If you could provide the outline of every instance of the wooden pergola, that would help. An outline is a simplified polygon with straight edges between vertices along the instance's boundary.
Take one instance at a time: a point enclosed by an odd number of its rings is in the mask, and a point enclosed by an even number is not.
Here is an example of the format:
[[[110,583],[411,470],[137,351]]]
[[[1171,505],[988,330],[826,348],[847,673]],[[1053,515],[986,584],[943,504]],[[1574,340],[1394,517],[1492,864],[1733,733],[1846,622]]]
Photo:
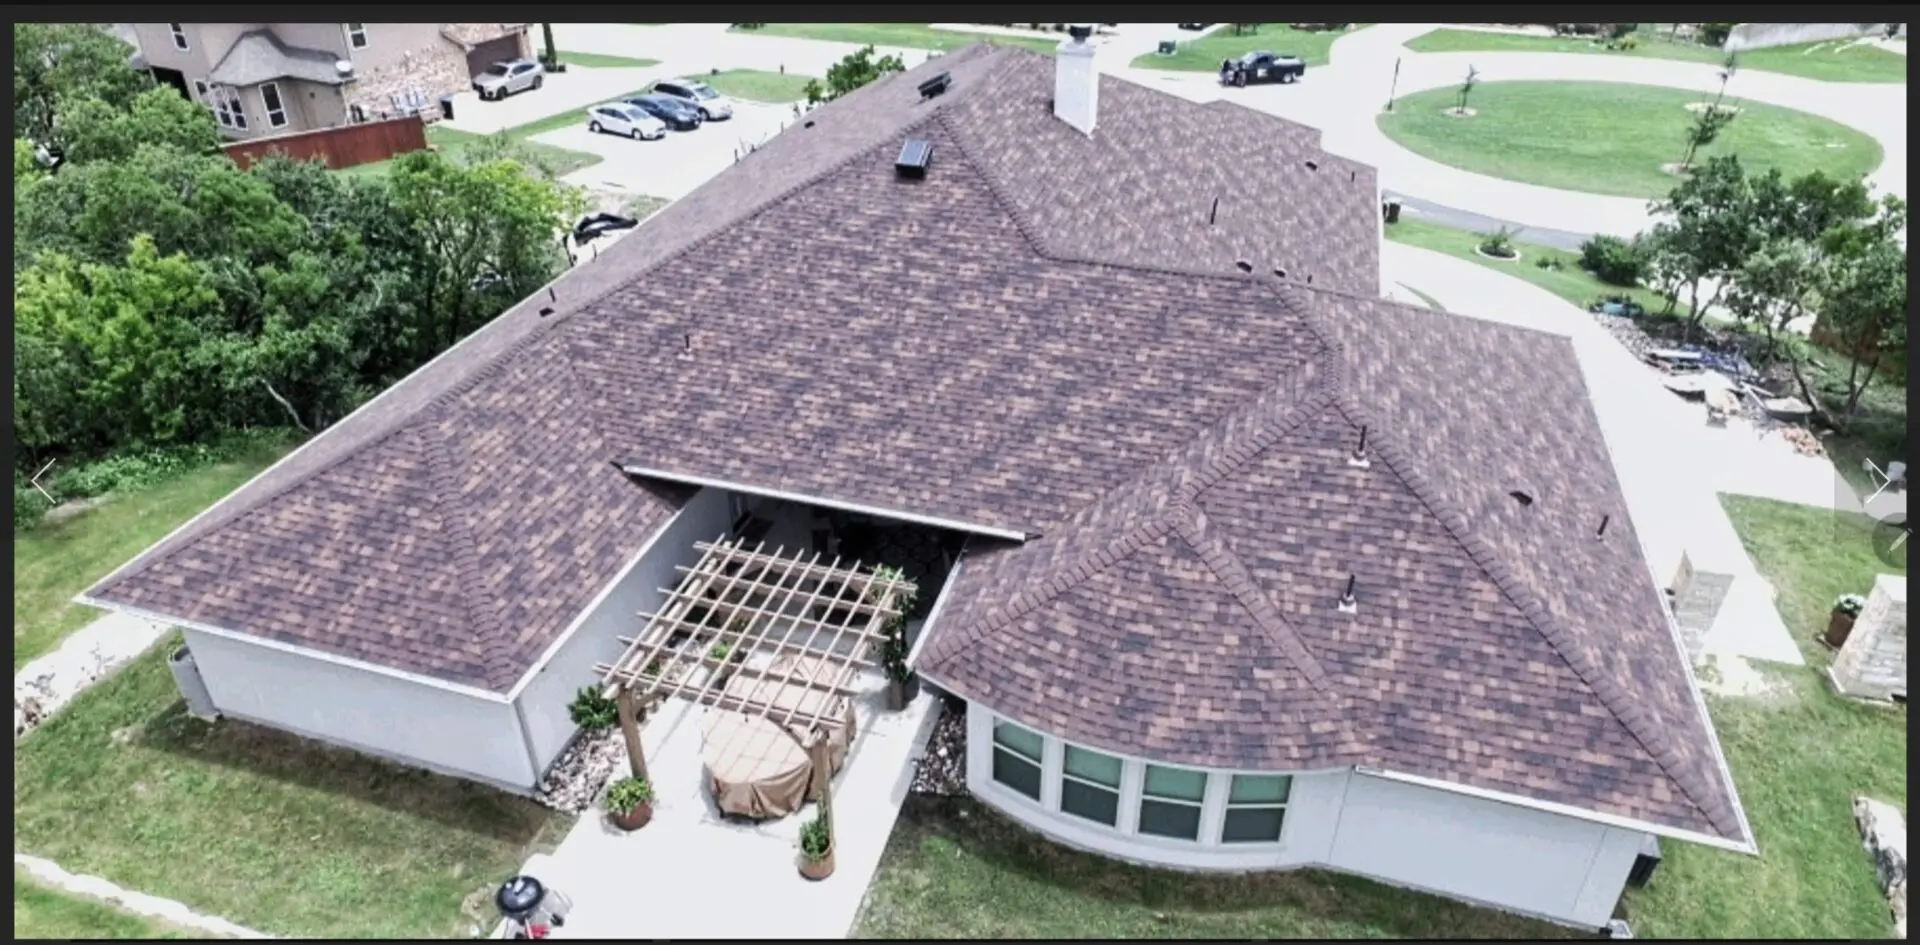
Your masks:
[[[626,648],[616,662],[597,664],[604,685],[614,687],[622,732],[634,778],[649,778],[637,724],[642,711],[670,697],[770,721],[801,742],[812,762],[813,794],[828,812],[831,777],[827,735],[845,722],[829,708],[859,695],[853,685],[861,669],[878,667],[871,657],[892,619],[903,615],[898,603],[914,585],[836,557],[823,565],[820,553],[766,551],[764,541],[751,550],[724,535],[715,541],[694,544],[702,556],[694,566],[676,566],[683,575],[676,589],[660,588],[666,597],[656,612],[639,614],[647,623],[637,638],[619,638]],[[786,671],[742,665],[755,653],[775,662],[786,656],[810,656]],[[794,688],[822,693],[818,699],[780,700],[780,694]],[[710,655],[715,644],[725,642],[730,650],[724,659]],[[831,634],[825,648],[810,644],[823,634]],[[696,684],[694,669],[709,670]],[[743,693],[737,682],[750,682]]]

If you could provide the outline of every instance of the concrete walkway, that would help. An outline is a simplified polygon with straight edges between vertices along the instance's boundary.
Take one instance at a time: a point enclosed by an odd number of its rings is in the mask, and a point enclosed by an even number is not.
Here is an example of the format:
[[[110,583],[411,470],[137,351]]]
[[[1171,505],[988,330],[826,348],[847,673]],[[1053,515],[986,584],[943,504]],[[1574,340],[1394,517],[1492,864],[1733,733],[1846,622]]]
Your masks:
[[[1444,24],[1381,24],[1347,34],[1333,42],[1330,65],[1309,70],[1306,81],[1295,85],[1222,90],[1211,75],[1127,69],[1119,72],[1136,81],[1199,100],[1224,98],[1321,128],[1327,149],[1379,167],[1383,189],[1524,227],[1630,236],[1651,223],[1645,200],[1579,193],[1517,183],[1457,169],[1414,155],[1381,134],[1376,120],[1390,97],[1456,85],[1470,64],[1480,70],[1482,81],[1538,80],[1598,81],[1712,91],[1718,88],[1717,65],[1584,54],[1508,52],[1413,53],[1402,44]],[[1868,180],[1880,191],[1906,197],[1907,124],[1905,84],[1831,83],[1755,70],[1740,70],[1728,85],[1729,96],[1815,113],[1870,135],[1884,148],[1884,160]]]
[[[264,939],[273,937],[218,917],[201,915],[179,902],[128,890],[98,877],[70,873],[51,861],[16,852],[15,865],[48,886],[73,895],[101,900],[136,914],[156,919],[212,937],[247,939]]]
[[[797,874],[799,828],[815,814],[813,804],[795,815],[754,827],[721,820],[704,782],[700,717],[706,710],[675,699],[647,723],[641,734],[658,795],[652,822],[630,835],[610,826],[598,805],[584,815],[553,854],[533,857],[521,870],[572,896],[575,909],[554,938],[787,940],[848,937],[911,782],[913,763],[923,750],[938,712],[933,698],[924,692],[905,712],[886,713],[879,704],[881,683],[872,677],[869,696],[855,708],[860,729],[834,787],[836,873],[822,882],[809,882]]]
[[[35,658],[15,673],[16,733],[22,729],[21,699],[30,697],[37,702],[40,721],[52,716],[82,691],[151,648],[167,631],[163,626],[117,613],[107,613],[64,639],[54,651]]]
[[[1701,643],[1703,651],[1798,665],[1804,663],[1797,646],[1773,605],[1773,591],[1750,560],[1717,497],[1727,484],[1729,467],[1748,465],[1743,479],[1806,504],[1833,506],[1832,492],[1821,494],[1807,484],[1807,466],[1788,450],[1755,450],[1733,459],[1722,455],[1723,445],[1707,433],[1703,407],[1686,403],[1664,389],[1654,375],[1585,314],[1547,291],[1525,282],[1443,254],[1387,242],[1383,248],[1387,280],[1424,292],[1461,317],[1481,317],[1563,334],[1572,340],[1617,467],[1634,525],[1660,586],[1672,578],[1683,552],[1697,569],[1734,577],[1718,617]]]

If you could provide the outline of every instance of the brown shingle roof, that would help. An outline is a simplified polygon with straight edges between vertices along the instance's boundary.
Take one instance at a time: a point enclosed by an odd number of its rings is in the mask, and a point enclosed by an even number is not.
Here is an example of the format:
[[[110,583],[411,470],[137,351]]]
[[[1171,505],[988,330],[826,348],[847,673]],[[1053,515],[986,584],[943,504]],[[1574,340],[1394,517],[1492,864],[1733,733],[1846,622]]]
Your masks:
[[[627,481],[609,461],[1041,536],[1022,544],[976,540],[921,660],[929,676],[998,711],[1089,745],[1190,764],[1274,770],[1365,763],[1741,840],[1745,831],[1627,517],[1570,345],[1561,338],[1379,302],[1373,171],[1319,152],[1317,134],[1231,106],[1198,106],[1117,80],[1103,80],[1099,131],[1089,139],[1050,116],[1048,59],[977,45],[823,107],[578,270],[500,319],[91,592],[102,600],[505,690],[685,496]],[[935,144],[927,180],[898,181],[891,162],[909,135]],[[913,87],[936,70],[954,75],[948,94],[922,102]],[[1364,424],[1375,459],[1363,470],[1345,462]],[[1356,615],[1332,607],[1350,573],[1358,584]]]

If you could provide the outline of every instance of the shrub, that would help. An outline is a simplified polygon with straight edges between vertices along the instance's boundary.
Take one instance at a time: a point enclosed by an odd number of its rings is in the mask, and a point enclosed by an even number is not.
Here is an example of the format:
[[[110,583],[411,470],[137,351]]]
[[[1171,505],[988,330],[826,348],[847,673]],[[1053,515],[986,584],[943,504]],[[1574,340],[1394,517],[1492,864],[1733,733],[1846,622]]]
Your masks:
[[[1559,258],[1542,255],[1535,258],[1535,266],[1540,269],[1552,271],[1559,271],[1564,268],[1564,264]]]
[[[1582,243],[1580,265],[1602,281],[1612,285],[1627,287],[1638,286],[1644,274],[1650,258],[1644,243],[1637,239],[1630,241],[1607,235],[1597,235]]]
[[[604,730],[611,727],[618,722],[618,703],[616,699],[605,695],[597,685],[580,688],[569,707],[570,717],[575,724],[588,731]]]
[[[1834,605],[1834,612],[1854,616],[1858,616],[1864,608],[1866,600],[1862,595],[1854,594],[1848,594],[1840,597]]]
[[[1495,232],[1483,235],[1478,247],[1481,252],[1489,256],[1505,259],[1513,259],[1517,254],[1512,242],[1511,233],[1508,229],[1503,227]]]
[[[1724,45],[1736,23],[1727,22],[1723,23],[1696,23],[1696,34],[1705,45],[1717,47]]]
[[[627,776],[616,780],[609,786],[606,797],[606,807],[613,812],[623,814],[631,813],[643,805],[652,803],[655,798],[654,788],[648,780]]]
[[[707,654],[709,658],[722,661],[726,660],[735,652],[733,647],[728,641],[718,641],[712,645]]]
[[[60,471],[58,467],[41,483],[57,502],[91,498],[112,493],[133,492],[156,485],[198,468],[232,460],[255,449],[283,445],[297,438],[297,431],[279,428],[256,428],[233,432],[212,443],[156,448],[135,448]],[[46,498],[24,482],[31,474],[31,470],[17,472],[15,531],[34,526],[47,509],[31,512],[35,502],[46,505]],[[31,500],[21,494],[21,486],[35,497]]]
[[[1616,23],[1605,25],[1605,34],[1608,39],[1617,40],[1624,38],[1637,31],[1638,23]]]
[[[14,528],[16,532],[28,530],[37,525],[51,507],[51,503],[36,489],[30,485],[16,484],[14,488]]]
[[[733,23],[732,27],[739,30],[757,30],[764,27],[765,23]]]
[[[824,859],[832,846],[832,834],[830,824],[822,814],[817,816],[803,825],[800,835],[800,845],[803,858],[810,862],[818,862]]]
[[[1638,38],[1629,35],[1607,40],[1604,47],[1613,51],[1630,51],[1638,47]]]

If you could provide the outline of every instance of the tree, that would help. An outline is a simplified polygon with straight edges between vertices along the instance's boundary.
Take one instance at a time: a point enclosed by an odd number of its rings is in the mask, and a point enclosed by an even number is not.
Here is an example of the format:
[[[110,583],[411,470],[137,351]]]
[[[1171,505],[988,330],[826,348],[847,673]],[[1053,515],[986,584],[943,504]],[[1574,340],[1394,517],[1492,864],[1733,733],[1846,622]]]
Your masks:
[[[818,80],[809,80],[804,89],[808,103],[817,104],[837,99],[890,73],[906,71],[906,65],[899,55],[876,56],[875,46],[868,45],[845,57],[828,68],[824,85]]]
[[[1790,236],[1771,238],[1745,258],[1731,274],[1725,294],[1728,308],[1742,321],[1759,326],[1768,341],[1762,360],[1771,361],[1778,355],[1778,332],[1806,313],[1825,282],[1827,261],[1813,242]]]
[[[1693,159],[1699,149],[1710,145],[1733,119],[1736,111],[1722,107],[1727,84],[1736,71],[1736,55],[1730,53],[1720,74],[1720,87],[1715,99],[1704,108],[1697,111],[1695,118],[1687,131],[1687,148],[1680,164],[1680,171],[1684,173],[1691,170]]]
[[[1237,36],[1253,35],[1258,33],[1261,24],[1257,23],[1234,23],[1230,25],[1232,35]]]
[[[1833,425],[1844,431],[1856,416],[1861,397],[1885,363],[1895,361],[1904,354],[1907,305],[1907,251],[1897,238],[1906,226],[1907,209],[1904,202],[1890,195],[1879,204],[1873,216],[1856,225],[1835,227],[1826,233],[1821,245],[1832,264],[1818,319],[1849,359],[1844,403]]]
[[[1685,337],[1691,339],[1706,312],[1725,290],[1727,277],[1740,266],[1759,242],[1752,189],[1737,156],[1713,157],[1651,208],[1654,212],[1671,218],[1655,225],[1653,233],[1664,254],[1662,260],[1663,273],[1677,289],[1684,287],[1691,303]],[[1704,299],[1700,292],[1710,282],[1713,287]]]
[[[57,152],[63,149],[62,120],[65,110],[81,100],[98,99],[120,109],[129,106],[136,95],[154,85],[148,75],[133,68],[127,59],[133,51],[117,37],[94,25],[62,23],[18,23],[14,25],[15,134]]]
[[[1455,110],[1456,114],[1463,115],[1467,114],[1467,103],[1471,92],[1477,84],[1479,73],[1475,67],[1470,64],[1468,70],[1460,87]]]
[[[127,108],[120,108],[94,97],[71,104],[61,124],[66,141],[62,158],[67,165],[106,160],[127,160],[144,144],[189,153],[213,153],[224,140],[212,115],[205,107],[186,98],[170,87],[154,87],[136,96]]]
[[[557,52],[551,23],[541,23],[544,47],[543,62],[550,68],[558,61]]]

